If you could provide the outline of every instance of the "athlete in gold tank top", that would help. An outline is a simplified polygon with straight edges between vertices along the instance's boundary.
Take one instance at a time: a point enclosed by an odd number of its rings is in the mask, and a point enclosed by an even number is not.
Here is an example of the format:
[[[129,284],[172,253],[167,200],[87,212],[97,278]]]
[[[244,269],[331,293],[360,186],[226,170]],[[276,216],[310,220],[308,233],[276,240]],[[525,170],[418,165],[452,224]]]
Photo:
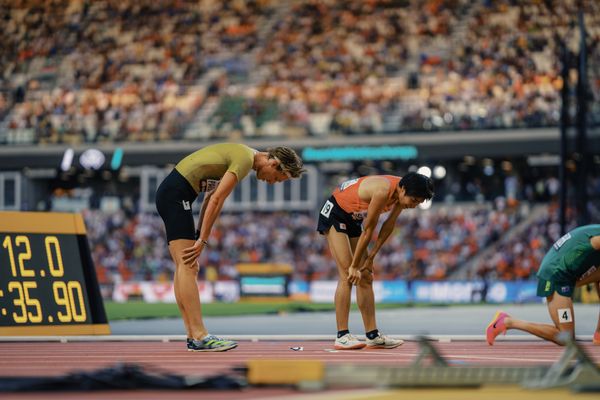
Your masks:
[[[214,189],[226,172],[230,172],[234,174],[239,182],[244,179],[252,168],[254,160],[254,156],[257,151],[243,144],[227,143],[211,145],[196,151],[183,159],[177,164],[175,168],[190,184],[197,193],[202,192],[209,192]]]
[[[182,159],[157,190],[157,209],[165,222],[170,253],[175,265],[174,290],[177,303],[183,318],[188,339],[187,344],[189,351],[224,351],[236,347],[238,343],[217,338],[209,334],[203,322],[197,280],[199,269],[198,258],[208,243],[210,232],[227,198],[233,191],[238,182],[245,178],[251,170],[255,170],[257,178],[270,184],[300,177],[304,170],[302,161],[292,148],[284,147],[269,148],[266,152],[258,151],[242,144],[225,143],[210,145],[194,152]],[[194,235],[194,218],[191,210],[192,196],[191,189],[197,194],[205,192],[198,221],[197,235]]]

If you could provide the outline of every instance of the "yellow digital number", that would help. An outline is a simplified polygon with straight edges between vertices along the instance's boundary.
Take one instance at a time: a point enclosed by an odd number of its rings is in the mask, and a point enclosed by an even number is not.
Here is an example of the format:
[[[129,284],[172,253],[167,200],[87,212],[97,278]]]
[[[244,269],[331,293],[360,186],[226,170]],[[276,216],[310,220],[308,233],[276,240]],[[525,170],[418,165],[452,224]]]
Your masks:
[[[77,322],[84,322],[87,318],[85,306],[83,298],[83,293],[81,285],[78,281],[69,281],[67,285],[68,289],[69,289],[71,310],[72,311],[73,319]],[[77,312],[77,308],[75,302],[75,296],[78,300],[79,312]]]
[[[29,290],[37,288],[37,283],[32,281],[21,282],[15,281],[11,281],[8,286],[9,292],[14,293],[15,289],[19,296],[13,300],[14,305],[21,308],[21,312],[20,314],[13,312],[13,320],[17,323],[28,323],[26,322],[38,323],[42,321],[42,314],[41,305],[40,300],[30,297]],[[32,307],[35,309],[35,313],[27,311],[27,307]]]
[[[64,307],[66,313],[58,312],[57,315],[60,322],[71,322],[72,320],[71,308],[67,286],[64,281],[57,281],[53,283],[53,289],[54,299],[57,304]]]
[[[55,281],[53,285],[54,301],[60,306],[64,307],[64,313],[59,311],[58,317],[61,322],[82,322],[86,321],[87,316],[81,284],[77,281],[70,281],[66,283],[62,281]]]
[[[16,268],[15,263],[11,237],[7,235],[4,240],[3,243],[3,247],[7,249],[8,249],[9,259],[10,264],[11,268],[11,272],[13,277],[17,276],[16,272]]]
[[[64,276],[64,269],[60,244],[56,236],[45,236],[45,245],[48,263],[50,272],[52,276],[58,278]],[[54,260],[53,253],[56,253],[57,265],[55,266]],[[54,252],[52,251],[52,247],[54,248]]]
[[[29,239],[27,236],[22,235],[18,235],[15,239],[15,245],[19,246],[23,244],[25,245],[25,252],[18,255],[18,262],[20,273],[22,277],[35,277],[35,271],[31,269],[27,269],[24,262],[31,259],[31,249]],[[10,266],[11,266],[11,272],[13,277],[17,277],[16,265],[14,255],[14,251],[12,242],[11,237],[7,235],[3,242],[3,247],[8,249]]]
[[[24,261],[31,259],[31,252],[29,238],[23,235],[20,235],[15,238],[15,243],[18,247],[22,244],[26,245],[25,246],[25,253],[20,253],[18,257],[18,261],[20,272],[22,277],[34,277],[36,273],[32,270],[26,269],[24,265]]]
[[[34,323],[38,323],[42,321],[42,316],[41,305],[38,299],[30,298],[29,293],[29,289],[37,288],[37,283],[32,281],[27,281],[22,283],[25,297],[25,304],[28,306],[32,306],[36,309],[35,315],[28,311],[27,315],[30,322]]]
[[[13,292],[15,288],[18,293],[18,297],[13,300],[14,305],[21,308],[21,314],[16,314],[18,313],[13,312],[13,320],[17,323],[26,323],[28,319],[27,316],[27,311],[25,302],[23,294],[23,289],[20,282],[12,281],[8,285],[9,292]]]

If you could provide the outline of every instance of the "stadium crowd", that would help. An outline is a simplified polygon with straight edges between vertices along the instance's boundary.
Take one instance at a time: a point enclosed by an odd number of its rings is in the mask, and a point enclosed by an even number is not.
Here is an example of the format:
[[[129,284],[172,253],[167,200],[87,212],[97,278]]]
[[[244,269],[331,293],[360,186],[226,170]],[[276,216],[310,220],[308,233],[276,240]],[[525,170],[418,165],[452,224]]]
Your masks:
[[[375,260],[377,279],[438,280],[446,279],[470,261],[476,261],[484,249],[486,257],[475,265],[473,278],[492,280],[533,279],[540,261],[548,247],[560,235],[558,221],[559,180],[545,168],[529,168],[527,178],[514,170],[504,178],[462,175],[461,179],[444,179],[436,182],[436,198],[431,209],[406,210],[401,214],[394,232]],[[336,279],[336,268],[323,237],[316,232],[316,213],[293,211],[248,211],[223,214],[217,221],[210,238],[208,247],[201,257],[201,274],[227,280],[237,278],[236,263],[288,263],[294,267],[294,280],[319,280]],[[93,258],[101,280],[105,284],[127,281],[168,281],[172,279],[174,266],[168,253],[163,224],[156,213],[140,212],[133,192],[122,199],[121,203],[104,210],[98,198],[83,211]],[[600,175],[596,168],[588,180],[588,211],[592,223],[600,222]],[[531,211],[537,206],[549,210],[537,219],[533,219]],[[574,182],[569,182],[568,203],[574,206]],[[324,186],[335,186],[341,177],[333,174]],[[574,209],[570,209],[567,220],[575,223]],[[505,234],[518,225],[521,229]]]
[[[420,279],[437,280],[442,279],[476,253],[498,239],[502,233],[524,218],[524,210],[494,210],[488,206],[464,206],[439,207],[428,210],[412,210],[401,216],[396,230],[375,260],[378,279]],[[287,262],[294,267],[294,279],[309,280],[336,279],[335,263],[327,248],[325,239],[316,232],[316,216],[303,213],[259,213],[223,214],[213,229],[207,250],[201,257],[202,273],[216,272],[219,279],[233,279],[237,278],[236,263]],[[157,215],[142,213],[127,215],[123,210],[109,214],[96,210],[86,210],[84,214],[93,257],[101,284],[147,280],[166,281],[172,280],[173,268],[160,219]]]
[[[291,136],[437,130],[535,127],[556,125],[559,117],[561,79],[557,37],[568,38],[570,52],[577,53],[578,33],[571,26],[577,14],[578,0],[550,1],[378,0],[277,2],[265,0],[208,1],[107,1],[97,2],[56,0],[52,1],[3,1],[0,61],[0,119],[10,132],[3,142],[70,142],[167,140],[187,137],[185,131],[211,98],[222,105],[209,112],[209,136],[254,135],[270,134]],[[583,0],[593,63],[600,60],[600,6],[593,0]],[[589,85],[596,99],[600,98],[600,76],[591,69]],[[227,72],[215,81],[202,81],[212,67],[224,67]],[[599,123],[600,101],[594,101],[588,114]],[[266,130],[267,121],[276,126]]]
[[[494,247],[492,254],[479,262],[476,268],[476,277],[489,281],[502,280],[523,280],[534,279],[543,258],[552,244],[562,236],[559,218],[558,203],[552,203],[544,213],[529,224],[525,229],[498,242]],[[567,211],[565,232],[577,227],[574,208],[568,208]],[[600,209],[592,201],[588,207],[591,223],[600,223]]]
[[[561,79],[557,37],[568,38],[568,48],[574,55],[578,50],[578,35],[573,26],[580,1],[356,0],[346,1],[206,0],[87,1],[83,0],[19,1],[0,0],[0,74],[0,144],[156,141],[186,138],[186,130],[209,104],[219,103],[208,119],[211,137],[264,135],[266,123],[277,123],[269,132],[288,136],[381,133],[385,132],[511,128],[555,126],[559,120]],[[556,201],[558,184],[555,176],[470,177],[464,182],[454,181],[435,191],[458,200],[491,200],[505,194],[508,204],[471,206],[447,205],[402,214],[398,228],[376,260],[376,270],[381,279],[443,279],[526,217],[515,201]],[[315,231],[316,216],[299,213],[247,213],[223,215],[213,230],[208,250],[202,256],[203,273],[216,273],[219,279],[234,279],[238,262],[283,262],[293,264],[296,280],[336,279],[335,265],[324,241]],[[93,256],[102,284],[134,280],[171,280],[173,272],[162,225],[157,215],[122,211],[107,214],[94,210],[84,212]],[[554,208],[508,241],[499,242],[492,255],[481,262],[476,273],[486,279],[531,279],[548,245],[559,236]],[[595,0],[583,0],[592,63],[600,64],[600,4]],[[593,99],[587,114],[600,124],[600,74],[591,69],[589,85]],[[225,68],[215,81],[204,79],[213,68]],[[600,179],[594,176],[589,189],[598,199]],[[597,202],[589,204],[594,221],[599,221]],[[483,183],[485,179],[496,182],[496,187]]]
[[[7,118],[6,126],[10,131],[28,133],[35,143],[69,143],[107,141],[167,140],[177,138],[202,104],[206,88],[196,83],[211,62],[221,57],[248,53],[256,45],[258,28],[263,24],[270,7],[268,1],[199,2],[162,0],[144,1],[85,1],[56,0],[52,1],[2,1],[1,15],[3,23],[0,35],[3,44],[0,53],[0,118]]]
[[[268,45],[261,50],[259,65],[266,79],[258,84],[230,88],[230,94],[243,96],[249,106],[263,99],[274,99],[279,109],[278,119],[309,134],[325,134],[331,132],[357,134],[411,130],[459,130],[556,126],[559,120],[561,86],[558,36],[569,39],[569,50],[576,53],[577,35],[572,34],[571,21],[566,15],[577,16],[577,1],[568,1],[551,3],[539,1],[517,2],[511,1],[447,1],[376,2],[302,2],[294,7],[293,14],[279,23]],[[597,43],[600,36],[600,7],[587,0],[590,43]],[[597,97],[600,93],[600,77],[594,76],[591,87]],[[592,56],[598,59],[600,51],[592,45]]]

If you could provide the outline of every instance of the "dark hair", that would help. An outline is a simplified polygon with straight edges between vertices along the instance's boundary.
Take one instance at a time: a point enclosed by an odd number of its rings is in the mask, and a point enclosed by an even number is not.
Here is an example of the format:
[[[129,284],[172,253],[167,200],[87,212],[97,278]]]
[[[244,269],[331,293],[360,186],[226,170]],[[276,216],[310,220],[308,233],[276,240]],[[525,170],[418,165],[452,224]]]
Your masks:
[[[406,195],[418,198],[422,198],[426,200],[430,200],[433,196],[434,193],[432,180],[428,177],[424,175],[417,173],[413,172],[409,172],[403,176],[399,183],[399,186],[404,188]]]

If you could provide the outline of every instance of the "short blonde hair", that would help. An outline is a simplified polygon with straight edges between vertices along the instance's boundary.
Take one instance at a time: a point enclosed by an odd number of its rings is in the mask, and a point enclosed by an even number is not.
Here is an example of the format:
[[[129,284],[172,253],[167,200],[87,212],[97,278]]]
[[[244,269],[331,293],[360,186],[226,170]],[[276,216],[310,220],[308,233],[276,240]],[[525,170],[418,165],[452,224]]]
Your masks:
[[[270,159],[275,158],[279,160],[281,164],[279,166],[282,171],[289,174],[291,178],[296,178],[300,177],[302,173],[307,171],[303,167],[303,161],[294,150],[288,147],[283,146],[279,147],[267,148],[268,156]]]

